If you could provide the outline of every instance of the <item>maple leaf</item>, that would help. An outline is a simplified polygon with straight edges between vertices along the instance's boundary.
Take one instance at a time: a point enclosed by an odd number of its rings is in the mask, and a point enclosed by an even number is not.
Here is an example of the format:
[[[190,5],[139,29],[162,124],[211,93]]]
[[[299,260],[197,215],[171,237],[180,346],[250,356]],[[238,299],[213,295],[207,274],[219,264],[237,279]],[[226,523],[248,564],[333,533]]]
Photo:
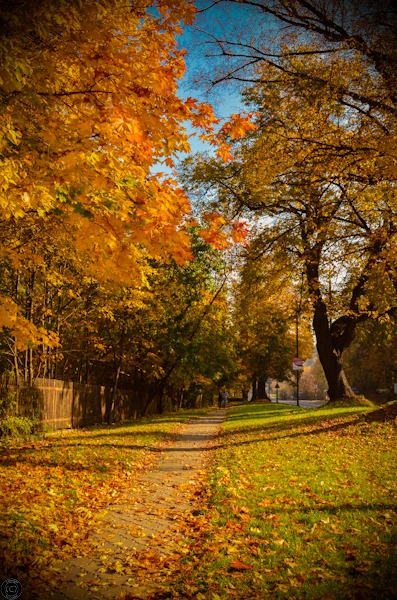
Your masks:
[[[228,137],[232,140],[240,139],[244,137],[248,131],[254,131],[258,129],[258,125],[252,121],[253,116],[257,116],[259,113],[241,113],[237,114],[232,114],[226,123],[220,128],[218,135],[220,137]]]
[[[246,222],[234,220],[232,224],[232,229],[231,234],[232,238],[235,243],[239,243],[246,244],[247,242],[247,238],[249,231],[248,225]]]
[[[56,227],[67,230],[71,247],[77,248],[85,274],[101,281],[134,282],[140,285],[144,278],[143,255],[159,260],[176,259],[180,264],[191,259],[190,240],[184,231],[183,217],[190,212],[190,202],[177,183],[150,172],[160,162],[172,167],[176,152],[188,151],[188,138],[184,124],[189,118],[194,126],[210,133],[216,121],[211,105],[189,98],[185,101],[178,96],[178,83],[185,73],[184,53],[178,49],[176,40],[182,22],[192,22],[196,9],[191,1],[156,1],[156,11],[148,1],[131,7],[114,0],[104,4],[83,4],[78,0],[57,6],[49,0],[33,4],[26,19],[26,2],[0,8],[1,16],[11,25],[0,45],[0,56],[4,69],[2,85],[5,101],[0,113],[0,143],[3,150],[0,196],[0,212],[9,234],[1,236],[0,252],[14,262],[32,260],[33,239],[17,242],[18,253],[11,251],[15,247],[13,220],[17,219],[19,230],[37,229],[42,220],[52,221],[51,227]],[[3,302],[0,325],[6,326],[12,316]],[[31,326],[32,340],[43,341]],[[27,35],[30,44],[23,46],[22,41]]]
[[[253,570],[253,566],[242,562],[241,560],[237,559],[230,563],[229,567],[231,570],[240,571],[249,570]]]

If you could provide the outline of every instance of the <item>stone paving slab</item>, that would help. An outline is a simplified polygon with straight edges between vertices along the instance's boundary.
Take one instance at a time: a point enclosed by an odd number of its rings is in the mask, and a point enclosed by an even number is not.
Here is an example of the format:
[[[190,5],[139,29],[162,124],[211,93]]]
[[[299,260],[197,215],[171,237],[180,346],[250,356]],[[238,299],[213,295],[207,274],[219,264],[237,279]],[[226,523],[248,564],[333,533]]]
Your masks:
[[[128,558],[133,566],[133,558],[144,552],[155,552],[162,559],[166,560],[170,552],[166,542],[172,540],[177,524],[193,507],[186,492],[196,485],[195,477],[205,465],[210,444],[218,432],[225,415],[225,411],[217,410],[186,425],[173,445],[159,452],[158,464],[134,483],[134,492],[127,496],[127,504],[108,506],[106,514],[99,523],[97,531],[92,534],[92,539],[97,545],[96,556],[77,558],[62,566],[66,572],[67,586],[52,597],[58,600],[115,600],[120,594],[127,592],[137,598],[145,598],[157,588],[149,583],[140,585],[133,569],[129,573],[122,569],[118,574],[117,565]],[[105,566],[110,564],[114,565],[112,569]]]

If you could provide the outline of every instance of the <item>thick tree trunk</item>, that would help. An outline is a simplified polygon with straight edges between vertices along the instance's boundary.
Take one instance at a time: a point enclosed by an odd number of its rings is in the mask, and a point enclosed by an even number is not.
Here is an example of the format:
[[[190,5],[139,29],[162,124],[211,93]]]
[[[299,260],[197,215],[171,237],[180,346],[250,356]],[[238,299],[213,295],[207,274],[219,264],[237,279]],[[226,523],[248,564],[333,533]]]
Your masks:
[[[313,321],[313,325],[316,337],[318,354],[328,383],[328,394],[331,402],[342,399],[354,398],[354,394],[348,382],[343,369],[342,360],[343,350],[351,343],[355,327],[355,321],[343,317],[334,322],[330,327],[327,312],[325,304],[320,304],[316,307]]]
[[[318,355],[328,384],[328,395],[331,402],[343,399],[354,398],[354,394],[348,382],[343,369],[342,360],[343,351],[349,346],[353,340],[357,323],[356,304],[365,281],[364,276],[360,279],[353,291],[350,303],[350,316],[342,316],[332,323],[329,322],[327,306],[322,297],[319,273],[319,268],[323,243],[322,241],[311,248],[307,258],[306,267],[308,287],[314,310],[313,325],[316,338]]]
[[[266,386],[267,377],[260,377],[258,381],[258,399],[263,400],[263,399],[267,400],[271,400],[270,399],[267,393]]]
[[[258,398],[258,381],[255,373],[252,377],[252,401],[256,401]]]

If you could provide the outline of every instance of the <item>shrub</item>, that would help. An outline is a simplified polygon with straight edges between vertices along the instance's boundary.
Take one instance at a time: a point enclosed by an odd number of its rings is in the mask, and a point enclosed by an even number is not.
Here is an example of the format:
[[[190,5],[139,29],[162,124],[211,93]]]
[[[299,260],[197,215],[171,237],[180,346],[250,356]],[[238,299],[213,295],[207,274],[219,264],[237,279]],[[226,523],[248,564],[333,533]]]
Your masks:
[[[34,422],[30,419],[26,417],[14,416],[9,415],[0,420],[0,436],[3,441],[13,438],[27,438],[33,432]]]
[[[15,392],[11,392],[7,391],[7,392],[0,395],[0,420],[8,414],[15,412],[17,408],[17,395]]]

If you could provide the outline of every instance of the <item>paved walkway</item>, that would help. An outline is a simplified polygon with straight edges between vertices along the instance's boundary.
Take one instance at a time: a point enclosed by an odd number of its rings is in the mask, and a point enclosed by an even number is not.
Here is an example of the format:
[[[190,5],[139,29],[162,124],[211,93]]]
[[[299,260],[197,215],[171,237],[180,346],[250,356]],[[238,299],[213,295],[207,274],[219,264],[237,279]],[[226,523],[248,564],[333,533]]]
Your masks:
[[[145,562],[155,564],[166,565],[168,554],[172,554],[172,545],[177,538],[177,523],[184,519],[184,514],[193,508],[191,491],[197,486],[197,480],[208,459],[208,451],[218,432],[225,415],[224,411],[217,410],[184,426],[181,435],[174,445],[161,451],[156,467],[135,483],[126,505],[109,505],[106,516],[93,536],[97,549],[95,556],[78,558],[66,565],[68,585],[57,593],[58,600],[114,600],[123,593],[129,593],[131,598],[145,598],[156,589],[156,585],[141,581],[145,573],[139,573],[140,564],[144,570]]]

